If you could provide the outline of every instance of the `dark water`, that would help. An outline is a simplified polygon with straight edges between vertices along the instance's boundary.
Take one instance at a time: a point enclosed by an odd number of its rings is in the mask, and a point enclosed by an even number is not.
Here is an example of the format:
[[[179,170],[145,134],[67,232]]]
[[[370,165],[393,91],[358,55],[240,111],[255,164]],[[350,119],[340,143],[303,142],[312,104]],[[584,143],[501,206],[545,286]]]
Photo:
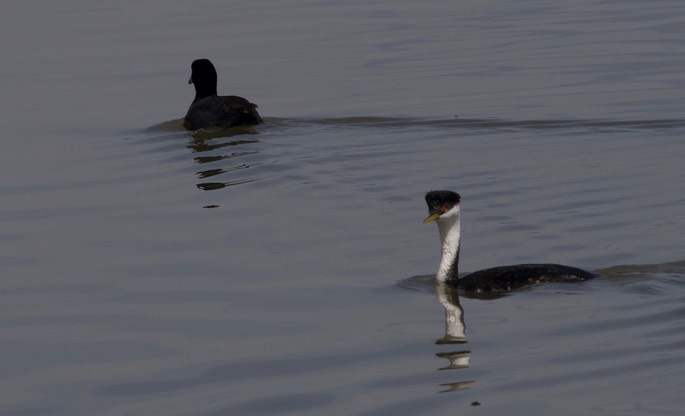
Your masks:
[[[491,2],[460,4],[452,0],[423,2],[264,2],[240,5],[217,2],[122,2],[107,8],[80,1],[12,3],[4,6],[1,44],[6,52],[0,72],[4,124],[0,216],[0,415],[270,415],[558,414],[680,415],[685,405],[683,334],[685,285],[684,148],[683,4],[669,1]],[[468,298],[436,287],[425,275],[435,272],[440,255],[436,227],[425,224],[424,192],[443,187],[461,192],[464,234],[461,261],[463,271],[522,262],[557,262],[599,271],[606,277],[579,285],[547,284],[491,300]],[[193,97],[187,82],[191,60],[202,56],[213,60],[220,74],[219,91],[244,96],[259,104],[264,125],[227,131],[183,132],[179,121]]]

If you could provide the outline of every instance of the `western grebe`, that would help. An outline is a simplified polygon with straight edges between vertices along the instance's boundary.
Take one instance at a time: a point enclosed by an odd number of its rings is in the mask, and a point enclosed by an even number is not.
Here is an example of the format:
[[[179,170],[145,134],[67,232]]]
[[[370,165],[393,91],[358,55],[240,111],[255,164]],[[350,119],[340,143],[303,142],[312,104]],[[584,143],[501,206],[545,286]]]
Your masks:
[[[555,264],[524,264],[496,267],[477,271],[463,277],[458,278],[458,266],[461,234],[460,225],[460,195],[454,191],[443,190],[428,192],[425,197],[429,212],[429,216],[425,219],[424,223],[435,221],[438,227],[442,246],[442,256],[436,279],[440,282],[462,288],[464,291],[481,293],[504,292],[518,288],[544,282],[577,282],[595,278],[596,274],[573,267]]]
[[[196,93],[195,98],[188,110],[183,123],[184,127],[189,130],[195,130],[207,127],[231,127],[239,125],[255,125],[263,122],[255,107],[258,106],[239,96],[217,96],[217,73],[212,63],[207,59],[197,59],[191,65],[192,73],[188,83],[194,85]]]

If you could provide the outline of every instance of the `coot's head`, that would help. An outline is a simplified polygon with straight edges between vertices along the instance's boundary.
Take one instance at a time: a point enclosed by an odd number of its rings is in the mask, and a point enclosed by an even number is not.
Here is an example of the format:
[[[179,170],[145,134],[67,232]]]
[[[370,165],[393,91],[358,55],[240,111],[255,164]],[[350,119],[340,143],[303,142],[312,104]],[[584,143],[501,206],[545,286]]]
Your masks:
[[[198,59],[193,62],[191,66],[191,76],[188,82],[194,85],[196,93],[195,102],[196,100],[210,96],[217,95],[217,73],[213,64],[207,59]]]
[[[458,216],[459,212],[460,195],[455,192],[447,190],[441,190],[437,191],[431,191],[426,194],[425,199],[428,207],[429,215],[423,222],[426,223],[438,220],[442,218],[446,218]]]

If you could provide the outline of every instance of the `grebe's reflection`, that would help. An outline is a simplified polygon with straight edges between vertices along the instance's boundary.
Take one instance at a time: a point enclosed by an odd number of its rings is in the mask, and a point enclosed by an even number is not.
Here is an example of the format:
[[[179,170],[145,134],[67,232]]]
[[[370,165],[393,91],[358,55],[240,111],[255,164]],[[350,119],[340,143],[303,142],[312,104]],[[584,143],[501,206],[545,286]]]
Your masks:
[[[435,286],[438,299],[445,310],[445,335],[436,341],[436,345],[460,345],[466,343],[465,329],[464,312],[459,300],[459,295],[457,289],[438,282]],[[436,354],[437,357],[446,359],[449,362],[443,367],[439,368],[439,371],[464,369],[469,367],[471,351],[460,349],[451,351],[441,352]],[[474,381],[470,380],[442,384],[440,385],[448,388],[440,392],[458,391],[469,388]]]
[[[435,287],[437,296],[439,301],[445,310],[445,335],[435,342],[438,344],[457,344],[466,343],[464,318],[463,309],[459,300],[459,295],[456,289],[441,283],[437,282]]]

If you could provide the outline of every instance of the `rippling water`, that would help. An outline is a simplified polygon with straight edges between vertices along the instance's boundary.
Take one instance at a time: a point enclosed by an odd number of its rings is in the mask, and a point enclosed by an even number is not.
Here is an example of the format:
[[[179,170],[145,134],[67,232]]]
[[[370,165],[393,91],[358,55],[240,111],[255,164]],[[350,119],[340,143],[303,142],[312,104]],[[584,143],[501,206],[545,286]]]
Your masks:
[[[681,414],[683,407],[683,322],[685,221],[682,216],[685,149],[682,4],[673,1],[487,2],[460,5],[453,1],[402,2],[264,2],[240,5],[215,2],[125,2],[106,8],[76,0],[64,2],[15,2],[4,7],[1,44],[7,53],[0,72],[4,125],[0,220],[0,353],[0,415],[217,415],[221,414],[438,415],[474,411],[490,414]],[[599,271],[605,277],[578,285],[548,284],[494,299],[473,299],[436,286],[430,278],[440,257],[436,227],[423,224],[426,190],[450,188],[461,193],[464,235],[461,256],[463,271],[521,262],[557,262]],[[179,122],[194,94],[186,82],[192,58],[212,58],[219,72],[219,92],[242,95],[259,104],[265,124],[255,127],[187,134]]]

